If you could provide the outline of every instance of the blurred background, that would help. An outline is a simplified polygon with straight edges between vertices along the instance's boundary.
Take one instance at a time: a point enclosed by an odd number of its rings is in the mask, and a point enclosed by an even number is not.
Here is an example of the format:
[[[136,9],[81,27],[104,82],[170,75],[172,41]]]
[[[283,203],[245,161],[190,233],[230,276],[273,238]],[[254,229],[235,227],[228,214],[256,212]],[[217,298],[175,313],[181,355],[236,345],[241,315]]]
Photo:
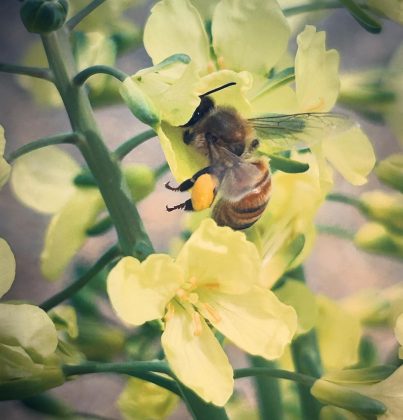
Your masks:
[[[340,298],[366,287],[376,286],[386,287],[402,280],[402,265],[389,258],[368,254],[356,249],[350,241],[319,233],[313,253],[306,263],[306,273],[308,282],[315,291],[334,298]],[[50,217],[34,212],[18,203],[7,184],[1,193],[0,204],[0,236],[8,241],[16,257],[17,267],[16,280],[6,299],[26,300],[38,304],[62,288],[62,282],[52,283],[44,280],[39,270],[38,258],[43,245],[44,232]],[[378,35],[372,35],[359,26],[345,11],[340,10],[321,20],[317,28],[327,30],[327,47],[340,50],[342,71],[369,68],[386,65],[403,39],[403,27],[389,21],[383,21],[383,32]],[[27,91],[21,86],[13,75],[0,73],[0,123],[4,126],[7,143],[6,150],[11,151],[31,140],[69,130],[69,124],[63,109],[38,106]],[[123,383],[121,378],[102,375],[82,378],[51,392],[67,401],[73,403],[79,411],[94,413],[107,418],[120,418],[115,403]],[[174,234],[180,230],[182,214],[178,212],[169,213],[165,212],[165,204],[173,201],[172,197],[162,185],[171,177],[167,173],[158,183],[155,192],[140,203],[139,209],[147,230],[157,250],[162,251],[167,249]],[[0,62],[20,63],[28,47],[37,40],[37,36],[27,33],[19,18],[20,3],[16,0],[1,0],[0,5]],[[132,115],[125,106],[117,104],[110,107],[96,109],[96,117],[109,147],[114,148],[123,141],[146,129]],[[349,230],[356,230],[364,220],[353,207],[335,203],[328,203],[319,211],[318,222],[324,224],[336,224]],[[379,160],[399,150],[398,142],[388,127],[360,120],[363,128],[373,142]],[[156,168],[165,161],[157,140],[153,139],[140,146],[127,158],[127,162],[146,163]],[[144,50],[140,48],[134,52],[124,55],[118,62],[118,67],[130,74],[151,64]],[[4,419],[38,419],[43,417],[12,402],[0,403],[0,417]],[[367,190],[382,188],[372,174],[369,183],[361,187],[352,187],[338,177],[334,190],[355,195]],[[106,246],[104,240],[90,239],[80,255],[84,258],[93,261]],[[131,19],[141,26],[147,17],[151,3],[144,2],[141,6],[126,13],[127,18]],[[381,340],[387,352],[389,336],[382,336]],[[173,418],[186,418],[186,414],[176,413]],[[110,245],[115,239],[112,234],[106,239]],[[75,151],[67,146],[64,150],[69,150],[80,160]]]

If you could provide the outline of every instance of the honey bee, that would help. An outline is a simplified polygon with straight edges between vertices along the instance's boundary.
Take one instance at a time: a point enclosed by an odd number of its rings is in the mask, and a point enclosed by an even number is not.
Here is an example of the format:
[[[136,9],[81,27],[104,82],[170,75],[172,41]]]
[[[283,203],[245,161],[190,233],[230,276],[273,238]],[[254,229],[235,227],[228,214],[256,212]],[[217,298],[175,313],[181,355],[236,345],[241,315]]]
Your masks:
[[[172,187],[168,181],[165,185],[168,190],[184,192],[192,189],[190,199],[173,207],[165,206],[168,212],[180,209],[187,211],[200,211],[213,206],[212,217],[219,226],[228,226],[236,230],[246,229],[254,224],[260,217],[266,208],[269,201],[271,190],[271,175],[267,158],[256,154],[260,144],[258,134],[275,142],[279,139],[277,151],[295,148],[303,136],[309,135],[309,129],[318,130],[329,135],[329,129],[334,132],[351,127],[352,121],[344,115],[332,113],[304,113],[288,115],[278,114],[271,114],[257,118],[245,119],[232,107],[216,106],[211,94],[236,84],[231,82],[210,91],[200,96],[201,101],[188,122],[183,127],[183,140],[187,145],[191,145],[208,158],[208,166],[200,170],[176,187]]]

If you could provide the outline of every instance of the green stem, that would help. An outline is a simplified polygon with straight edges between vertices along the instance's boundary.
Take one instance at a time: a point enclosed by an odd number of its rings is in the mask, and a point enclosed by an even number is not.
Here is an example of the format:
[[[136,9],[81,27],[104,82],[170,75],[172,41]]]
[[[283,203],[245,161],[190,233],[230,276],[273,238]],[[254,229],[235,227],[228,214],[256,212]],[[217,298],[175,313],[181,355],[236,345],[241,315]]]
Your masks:
[[[115,157],[119,160],[122,160],[127,155],[134,149],[146,141],[156,136],[155,130],[150,129],[131,138],[127,140],[117,147],[114,153]]]
[[[347,204],[355,207],[359,209],[361,209],[361,201],[357,198],[340,193],[331,193],[326,196],[326,200]]]
[[[308,3],[283,9],[284,15],[288,17],[304,13],[320,11],[325,10],[336,9],[343,8],[339,0],[335,1],[319,2]]]
[[[113,260],[119,256],[119,252],[117,248],[113,247],[108,250],[86,273],[61,291],[45,301],[38,306],[46,311],[48,311],[72,296],[82,288],[97,274],[106,266]]]
[[[54,81],[53,80],[52,74],[49,69],[45,68],[33,67],[4,63],[0,63],[0,72],[24,75],[42,79],[50,81]]]
[[[223,407],[219,407],[212,404],[208,403],[203,400],[196,394],[192,391],[184,386],[178,382],[178,386],[181,393],[181,396],[185,403],[187,407],[189,412],[194,420],[229,420],[225,410]]]
[[[11,152],[6,156],[6,160],[10,163],[22,156],[33,151],[50,145],[63,144],[73,144],[77,143],[82,139],[79,133],[73,133],[65,133],[54,136],[46,137],[36,140],[24,145],[16,150]]]
[[[382,27],[378,21],[377,21],[363,9],[367,8],[364,5],[356,4],[356,0],[339,0],[342,5],[347,9],[355,20],[365,29],[371,33],[379,33],[382,29]]]
[[[138,258],[143,259],[154,251],[151,242],[145,230],[136,207],[132,200],[118,163],[106,147],[96,123],[86,90],[75,86],[72,80],[77,71],[67,31],[63,28],[57,31],[41,36],[49,64],[55,78],[55,84],[62,98],[72,126],[73,130],[82,134],[84,141],[79,143],[80,150],[97,183],[116,229],[120,246],[124,255],[131,255],[136,254]]]
[[[105,74],[110,75],[114,77],[118,80],[122,82],[126,79],[129,75],[118,69],[105,65],[94,65],[83,70],[78,73],[73,79],[74,84],[78,86],[82,86],[86,81],[90,77],[97,74]]]
[[[266,368],[260,367],[255,367],[253,368],[246,368],[236,369],[234,372],[234,378],[237,379],[254,376],[267,376],[272,378],[276,378],[294,381],[306,387],[310,387],[313,385],[317,378],[304,374],[296,372],[289,371],[281,369]]]
[[[172,374],[166,363],[162,361],[142,361],[132,362],[110,363],[105,363],[88,361],[77,365],[63,365],[63,371],[66,377],[71,376],[98,373],[109,373],[124,374],[146,380],[164,388],[180,396],[180,392],[176,382],[170,379],[154,373],[153,372],[163,373],[172,377]]]
[[[355,236],[354,232],[349,231],[338,226],[334,226],[318,224],[317,223],[316,227],[319,233],[328,234],[339,237],[339,238],[349,240],[353,240]]]
[[[254,377],[255,386],[260,418],[262,420],[280,420],[284,419],[280,386],[277,378],[274,378],[267,375],[258,375]],[[249,360],[253,368],[263,368],[272,369],[276,366],[275,362],[269,361],[257,356],[250,356]]]
[[[70,30],[74,29],[81,21],[95,9],[104,3],[107,0],[94,0],[82,9],[67,22],[66,25]]]

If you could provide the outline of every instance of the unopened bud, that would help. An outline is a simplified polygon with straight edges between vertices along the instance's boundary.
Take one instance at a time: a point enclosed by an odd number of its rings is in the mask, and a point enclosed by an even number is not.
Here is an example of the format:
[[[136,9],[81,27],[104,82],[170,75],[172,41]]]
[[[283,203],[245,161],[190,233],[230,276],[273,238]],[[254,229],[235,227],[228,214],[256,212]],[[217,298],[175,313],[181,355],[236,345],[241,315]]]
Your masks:
[[[403,154],[393,154],[378,164],[375,169],[375,172],[380,181],[397,190],[403,193]]]
[[[159,114],[154,105],[150,99],[140,88],[135,81],[128,77],[122,83],[120,87],[120,93],[122,97],[133,114],[142,122],[152,127],[156,127],[160,120]]]
[[[62,26],[66,19],[68,11],[68,4],[67,0],[25,0],[20,9],[20,16],[27,30],[33,33],[47,33],[56,30]]]
[[[124,167],[124,175],[129,188],[129,190],[134,201],[137,202],[141,200],[150,194],[155,188],[155,178],[154,171],[146,165],[132,165]]]
[[[403,233],[403,195],[398,193],[396,194],[390,194],[380,191],[373,191],[362,194],[360,198],[361,208],[362,212],[369,218],[380,223],[389,228],[393,232]]]

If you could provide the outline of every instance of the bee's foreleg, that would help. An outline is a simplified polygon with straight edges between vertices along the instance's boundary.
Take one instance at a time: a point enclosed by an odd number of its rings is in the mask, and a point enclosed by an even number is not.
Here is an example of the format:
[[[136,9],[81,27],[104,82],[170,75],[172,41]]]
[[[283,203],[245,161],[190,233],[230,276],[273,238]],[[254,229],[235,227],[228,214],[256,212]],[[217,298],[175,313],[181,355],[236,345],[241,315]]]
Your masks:
[[[190,130],[186,129],[183,133],[183,140],[186,145],[189,145],[194,139],[194,135]]]
[[[165,184],[165,188],[172,191],[178,191],[183,192],[188,190],[192,188],[194,185],[197,179],[202,175],[207,173],[211,173],[212,169],[210,166],[209,166],[202,169],[196,173],[190,178],[182,182],[179,186],[175,187],[171,186],[169,181]]]
[[[191,199],[189,199],[184,202],[180,204],[171,207],[167,206],[166,205],[166,210],[169,212],[176,210],[194,211]]]

